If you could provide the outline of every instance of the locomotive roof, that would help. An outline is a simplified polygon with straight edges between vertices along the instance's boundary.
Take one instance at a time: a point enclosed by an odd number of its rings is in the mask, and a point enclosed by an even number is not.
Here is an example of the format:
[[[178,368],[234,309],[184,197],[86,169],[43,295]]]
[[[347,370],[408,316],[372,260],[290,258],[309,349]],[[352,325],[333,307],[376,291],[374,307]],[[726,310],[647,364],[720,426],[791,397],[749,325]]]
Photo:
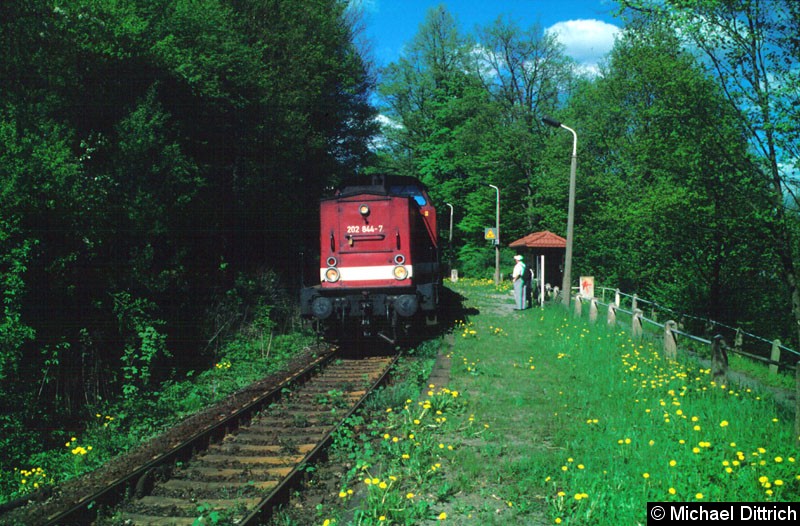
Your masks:
[[[427,192],[427,188],[419,179],[408,176],[386,175],[373,175],[370,180],[364,177],[345,180],[339,187],[336,192],[336,197],[345,197],[350,195],[365,194],[363,193],[378,195],[409,195],[408,188],[415,188],[421,191]]]

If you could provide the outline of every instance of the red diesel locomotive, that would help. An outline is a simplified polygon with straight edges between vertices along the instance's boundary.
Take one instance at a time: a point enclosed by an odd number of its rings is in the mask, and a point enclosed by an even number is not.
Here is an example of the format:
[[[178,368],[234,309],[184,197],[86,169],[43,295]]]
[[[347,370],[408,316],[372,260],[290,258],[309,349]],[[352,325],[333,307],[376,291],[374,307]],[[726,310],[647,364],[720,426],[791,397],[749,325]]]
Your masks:
[[[381,175],[368,182],[349,182],[338,189],[333,197],[322,199],[320,205],[320,259],[319,284],[301,290],[301,314],[305,317],[323,321],[326,328],[338,330],[340,337],[356,339],[375,335],[392,342],[417,320],[435,318],[441,281],[439,259],[436,212],[430,201],[426,188],[417,178]]]

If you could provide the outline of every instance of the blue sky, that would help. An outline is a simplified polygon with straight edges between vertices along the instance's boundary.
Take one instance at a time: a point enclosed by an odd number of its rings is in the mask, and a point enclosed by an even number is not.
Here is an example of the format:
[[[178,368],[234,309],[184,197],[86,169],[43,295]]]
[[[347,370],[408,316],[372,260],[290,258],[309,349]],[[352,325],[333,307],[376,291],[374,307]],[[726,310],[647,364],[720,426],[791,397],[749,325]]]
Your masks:
[[[456,17],[463,32],[472,32],[475,27],[488,25],[502,15],[509,17],[522,27],[528,27],[538,22],[547,31],[555,31],[566,48],[567,53],[591,70],[613,44],[614,35],[623,24],[612,16],[618,5],[611,0],[441,0],[350,0],[363,10],[366,35],[378,66],[383,66],[397,59],[402,52],[402,48],[417,32],[429,8],[442,4]]]

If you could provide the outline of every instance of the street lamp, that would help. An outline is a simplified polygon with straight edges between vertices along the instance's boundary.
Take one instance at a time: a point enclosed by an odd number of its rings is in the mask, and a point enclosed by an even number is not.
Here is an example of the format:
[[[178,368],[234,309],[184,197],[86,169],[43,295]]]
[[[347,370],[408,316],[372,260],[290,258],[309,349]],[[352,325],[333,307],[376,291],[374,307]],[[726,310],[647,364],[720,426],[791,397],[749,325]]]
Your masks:
[[[500,234],[499,230],[500,218],[500,192],[498,187],[490,184],[489,186],[496,190],[496,237],[495,241],[496,255],[495,274],[494,279],[496,287],[500,282]]]
[[[450,208],[450,220],[449,237],[449,241],[452,242],[453,230],[453,213],[454,209],[452,204],[448,203],[445,204]]]
[[[568,307],[570,303],[571,288],[571,272],[573,241],[575,188],[576,184],[577,142],[577,135],[575,131],[562,123],[546,116],[541,118],[543,123],[553,127],[566,129],[573,134],[573,148],[571,162],[569,193],[567,236],[565,262],[562,286],[562,301],[564,305]]]

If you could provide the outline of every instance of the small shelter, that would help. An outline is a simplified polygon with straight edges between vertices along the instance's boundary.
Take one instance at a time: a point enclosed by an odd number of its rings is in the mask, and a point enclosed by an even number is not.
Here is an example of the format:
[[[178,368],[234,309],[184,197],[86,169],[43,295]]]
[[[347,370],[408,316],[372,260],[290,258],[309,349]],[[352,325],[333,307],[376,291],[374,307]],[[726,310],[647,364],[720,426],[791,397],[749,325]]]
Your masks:
[[[566,249],[566,239],[548,231],[539,231],[528,235],[509,244],[509,247],[514,248],[525,254],[529,266],[535,260],[535,276],[539,291],[538,297],[540,304],[544,301],[545,293],[545,283],[560,287],[563,277],[563,268]]]

